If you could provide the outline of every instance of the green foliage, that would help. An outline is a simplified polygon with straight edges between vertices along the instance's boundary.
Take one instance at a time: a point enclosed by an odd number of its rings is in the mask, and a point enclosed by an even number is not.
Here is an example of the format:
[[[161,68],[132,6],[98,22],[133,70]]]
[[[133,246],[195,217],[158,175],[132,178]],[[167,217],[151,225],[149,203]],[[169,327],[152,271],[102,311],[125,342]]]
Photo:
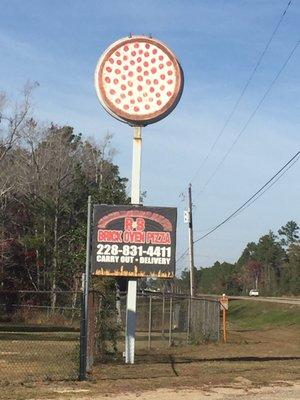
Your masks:
[[[300,246],[296,244],[291,244],[288,250],[287,255],[288,258],[283,268],[283,288],[285,292],[295,295],[299,295],[300,291]]]
[[[121,328],[121,324],[116,305],[116,279],[108,278],[97,279],[95,276],[92,282],[92,288],[97,291],[100,301],[99,309],[97,317],[96,335],[96,345],[97,349],[96,353],[100,362],[105,362],[110,359],[114,359],[118,357],[118,349],[117,345],[120,338]]]
[[[300,326],[300,318],[299,307],[296,305],[292,305],[280,304],[257,301],[249,301],[251,300],[238,301],[234,300],[230,302],[228,315],[229,323],[237,328],[246,329],[259,329],[291,325]]]
[[[215,262],[213,266],[196,270],[195,275],[198,293],[211,293],[220,294],[225,293],[229,295],[247,295],[251,289],[258,288],[261,295],[278,295],[285,294],[300,295],[300,244],[298,240],[298,232],[299,228],[296,222],[290,221],[278,231],[280,236],[285,236],[284,240],[280,239],[271,231],[267,234],[260,237],[257,243],[251,242],[247,244],[240,257],[235,264]],[[185,292],[189,292],[189,271],[185,270],[182,274],[178,286]]]
[[[281,236],[285,237],[281,240],[281,244],[284,246],[289,246],[294,243],[299,242],[299,229],[300,229],[298,225],[295,221],[291,220],[286,223],[286,225],[281,227],[278,232],[280,236]]]
[[[6,238],[15,239],[14,245],[5,246],[5,257],[0,258],[2,277],[2,288],[19,288],[33,290],[79,290],[80,286],[81,274],[84,270],[85,258],[87,197],[91,194],[93,203],[118,204],[128,204],[126,189],[127,179],[119,176],[119,168],[112,163],[111,135],[107,135],[99,147],[87,140],[83,140],[81,134],[75,134],[72,127],[60,127],[52,125],[44,130],[35,124],[34,129],[27,133],[23,140],[20,140],[18,146],[10,150],[10,155],[15,160],[14,164],[5,164],[5,173],[13,176],[11,193],[0,199],[0,215],[2,222],[2,229],[0,243],[7,243]],[[18,272],[16,281],[12,269]]]
[[[198,293],[219,293],[217,294],[225,293],[234,295],[240,293],[241,285],[236,266],[232,264],[224,262],[222,263],[216,262],[213,266],[209,268],[205,268],[198,270],[196,275],[198,283]]]

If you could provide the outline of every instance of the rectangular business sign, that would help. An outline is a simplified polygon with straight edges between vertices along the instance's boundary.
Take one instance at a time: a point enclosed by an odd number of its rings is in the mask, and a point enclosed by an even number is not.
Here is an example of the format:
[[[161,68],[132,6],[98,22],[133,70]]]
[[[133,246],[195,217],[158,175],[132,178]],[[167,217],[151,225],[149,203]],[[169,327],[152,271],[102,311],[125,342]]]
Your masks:
[[[146,277],[173,278],[175,275],[176,226],[177,218],[177,208],[155,207],[149,207],[130,205],[95,205],[93,212],[93,223],[92,270],[93,275],[108,276]]]

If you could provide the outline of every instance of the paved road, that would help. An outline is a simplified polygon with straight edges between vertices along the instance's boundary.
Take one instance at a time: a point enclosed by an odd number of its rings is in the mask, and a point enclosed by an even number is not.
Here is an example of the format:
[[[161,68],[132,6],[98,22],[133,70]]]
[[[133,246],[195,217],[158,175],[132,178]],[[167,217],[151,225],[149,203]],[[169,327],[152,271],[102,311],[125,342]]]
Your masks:
[[[299,305],[300,307],[300,298],[292,298],[272,297],[261,297],[243,296],[229,296],[229,299],[236,299],[240,300],[241,298],[242,300],[259,301],[267,302],[278,303],[286,304]]]
[[[278,303],[296,305],[300,306],[300,298],[298,297],[268,297],[240,296],[228,296],[230,300],[241,300],[258,301],[276,303]],[[199,296],[207,297],[212,298],[218,298],[221,296],[215,295],[199,294]]]

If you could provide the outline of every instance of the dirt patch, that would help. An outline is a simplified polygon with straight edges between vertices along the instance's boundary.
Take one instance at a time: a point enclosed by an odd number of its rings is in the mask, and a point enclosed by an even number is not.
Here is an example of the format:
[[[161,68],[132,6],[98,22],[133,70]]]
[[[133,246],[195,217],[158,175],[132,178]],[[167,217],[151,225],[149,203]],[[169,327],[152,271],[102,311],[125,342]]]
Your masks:
[[[260,387],[254,386],[250,383],[241,386],[238,381],[230,386],[205,386],[201,388],[187,388],[178,390],[166,389],[151,390],[142,392],[110,394],[110,395],[101,393],[99,387],[91,389],[81,389],[77,387],[70,388],[62,386],[53,388],[51,384],[47,389],[41,386],[38,390],[31,388],[30,392],[19,391],[14,394],[15,397],[0,397],[0,398],[20,400],[22,399],[39,400],[49,400],[53,399],[60,400],[105,400],[109,399],[120,400],[134,400],[138,399],[145,400],[156,400],[162,398],[165,400],[278,400],[298,400],[300,397],[300,382],[279,382],[270,386],[264,387]]]
[[[228,344],[209,344],[197,346],[163,347],[155,347],[155,342],[151,351],[137,350],[136,365],[124,365],[123,361],[95,366],[89,382],[81,382],[41,383],[21,385],[8,382],[1,386],[0,399],[11,400],[39,399],[74,400],[102,399],[108,397],[125,400],[138,397],[142,399],[156,399],[163,395],[164,400],[175,400],[183,398],[188,399],[209,399],[240,399],[247,395],[255,396],[258,389],[263,386],[269,386],[265,399],[276,399],[275,395],[271,398],[272,391],[271,386],[286,386],[286,382],[295,382],[300,381],[300,339],[299,330],[293,327],[260,331],[249,330],[230,332]],[[289,399],[288,394],[277,398]],[[288,391],[289,387],[283,387]]]
[[[173,391],[175,390],[164,390],[150,391],[137,396],[136,394],[130,394],[113,396],[114,400],[135,400],[138,398],[142,400],[156,400],[162,398],[165,400],[274,400],[278,399],[291,400],[298,400],[300,395],[300,384],[296,384],[286,387],[278,386],[258,388],[246,388],[224,387],[213,387],[209,389],[187,390]],[[104,400],[106,397],[100,396],[93,397],[94,400]],[[87,398],[81,398],[81,400],[87,400]]]

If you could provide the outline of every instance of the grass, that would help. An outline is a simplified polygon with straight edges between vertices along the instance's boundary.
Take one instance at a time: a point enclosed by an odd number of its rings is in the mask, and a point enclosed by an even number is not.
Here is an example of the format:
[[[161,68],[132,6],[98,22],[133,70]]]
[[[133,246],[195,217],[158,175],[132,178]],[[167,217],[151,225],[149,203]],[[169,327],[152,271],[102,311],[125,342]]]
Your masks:
[[[144,391],[165,388],[176,390],[184,388],[208,388],[218,385],[226,386],[239,385],[243,387],[254,387],[262,385],[283,384],[287,381],[292,382],[300,379],[300,357],[299,328],[292,326],[287,327],[279,327],[267,330],[258,330],[230,331],[227,344],[208,344],[184,346],[162,347],[160,341],[153,341],[151,352],[142,347],[137,349],[136,361],[135,365],[126,365],[122,362],[116,363],[101,364],[95,367],[91,376],[91,380],[87,382],[66,382],[32,383],[28,385],[14,383],[1,386],[0,399],[10,400],[41,399],[51,399],[70,400],[96,398],[99,394],[112,396],[122,393],[134,393],[139,394]]]
[[[78,334],[67,332],[58,332],[54,333],[48,332],[0,332],[0,382],[20,381],[21,382],[35,380],[72,379],[76,379],[78,375],[78,348],[79,338]]]
[[[274,327],[295,326],[300,327],[300,310],[299,306],[295,305],[251,301],[231,300],[229,306],[228,319],[230,327],[244,329],[266,329]]]
[[[10,333],[2,332],[0,336],[0,373],[2,377],[0,399],[71,399],[93,398],[99,393],[110,395],[128,392],[140,393],[145,390],[164,388],[176,389],[209,387],[213,385],[233,385],[245,381],[254,386],[300,380],[300,326],[299,307],[282,304],[242,301],[231,301],[229,307],[229,322],[228,343],[213,343],[197,345],[185,345],[185,335],[176,333],[174,346],[168,347],[168,333],[164,340],[158,332],[153,334],[150,352],[148,348],[147,333],[142,332],[137,335],[136,350],[136,364],[125,366],[121,357],[111,363],[96,365],[88,382],[46,382],[25,383],[32,376],[53,379],[69,379],[77,375],[78,362],[75,358],[78,334],[70,332],[22,332]],[[120,351],[124,350],[121,342]]]

